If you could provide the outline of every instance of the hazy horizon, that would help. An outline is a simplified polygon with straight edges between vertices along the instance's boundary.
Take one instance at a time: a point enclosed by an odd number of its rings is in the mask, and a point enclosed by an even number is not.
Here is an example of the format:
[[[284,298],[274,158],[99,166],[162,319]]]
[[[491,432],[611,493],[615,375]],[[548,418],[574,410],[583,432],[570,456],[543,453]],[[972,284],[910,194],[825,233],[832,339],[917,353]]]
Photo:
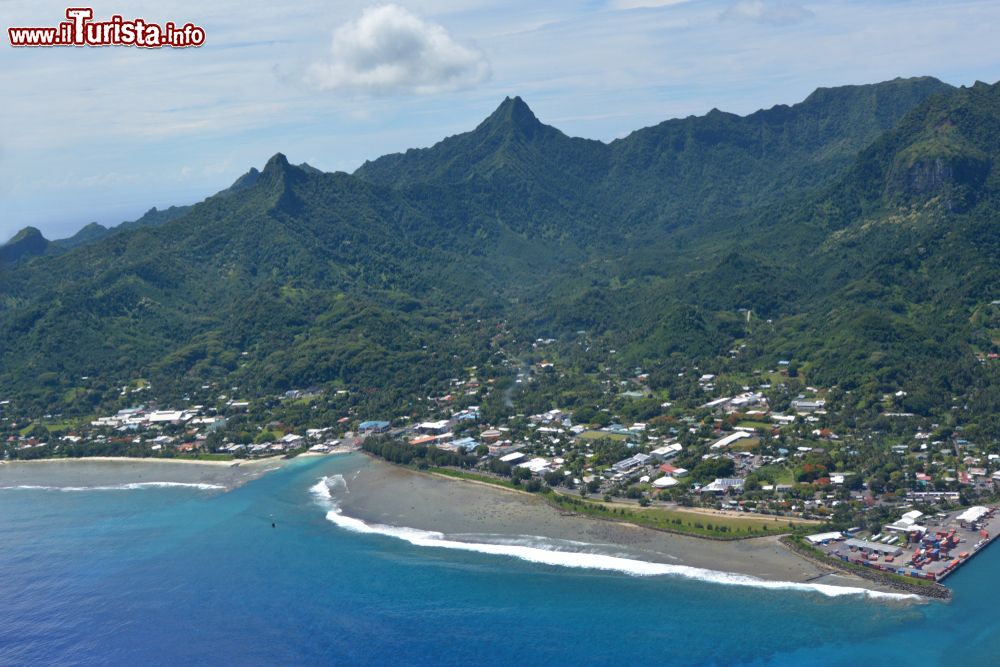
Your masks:
[[[141,216],[149,208],[194,203],[226,187],[241,174],[278,152],[326,171],[349,171],[380,155],[431,145],[449,135],[471,130],[507,96],[520,95],[542,121],[571,135],[608,141],[671,118],[703,114],[714,108],[743,115],[776,105],[798,103],[819,87],[873,83],[898,77],[933,76],[956,86],[1000,80],[1000,57],[991,46],[1000,9],[994,3],[970,1],[941,6],[928,2],[890,3],[673,0],[615,0],[587,5],[436,1],[383,4],[348,2],[333,9],[316,0],[289,7],[226,2],[202,9],[183,3],[112,2],[94,8],[97,21],[115,14],[157,22],[194,22],[206,29],[206,45],[198,49],[74,48],[12,48],[7,41],[0,53],[6,95],[0,139],[0,243],[31,224],[51,239],[70,236],[91,221],[110,226]],[[15,0],[0,7],[5,26],[54,26],[64,18],[65,5]]]

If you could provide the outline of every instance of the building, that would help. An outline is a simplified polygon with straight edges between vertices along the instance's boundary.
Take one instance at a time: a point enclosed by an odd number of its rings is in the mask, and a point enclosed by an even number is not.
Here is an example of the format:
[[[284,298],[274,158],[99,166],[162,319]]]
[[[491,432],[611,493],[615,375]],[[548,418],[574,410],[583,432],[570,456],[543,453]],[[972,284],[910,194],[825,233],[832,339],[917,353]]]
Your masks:
[[[451,423],[447,420],[439,420],[441,421],[429,422],[424,422],[417,425],[416,429],[421,432],[430,435],[440,435],[448,431]]]
[[[707,492],[720,494],[727,493],[742,493],[744,485],[744,480],[737,478],[717,478],[712,482],[699,489],[699,493]]]
[[[711,445],[709,449],[719,449],[728,446],[741,439],[754,437],[753,433],[742,431],[737,431],[720,439]]]
[[[518,463],[516,467],[528,469],[532,474],[539,475],[543,474],[551,469],[552,463],[544,458],[538,457],[522,463]]]
[[[476,449],[479,445],[478,441],[471,437],[465,437],[454,440],[451,444],[455,448],[470,452]]]
[[[390,422],[386,421],[364,421],[359,424],[358,430],[360,434],[382,433],[387,432],[390,427]]]
[[[611,465],[613,470],[620,473],[629,473],[648,463],[652,458],[650,455],[640,453]]]
[[[903,553],[903,549],[899,546],[891,545],[878,542],[870,542],[853,538],[848,540],[844,543],[853,550],[856,549],[868,553],[873,553],[884,556],[890,556],[897,557]]]
[[[901,518],[894,523],[884,526],[885,530],[897,532],[910,533],[923,533],[927,531],[926,527],[916,524],[917,520],[924,516],[923,513],[917,510],[913,510],[903,514]]]
[[[650,452],[651,456],[659,460],[667,460],[679,454],[684,448],[678,443],[674,443],[660,447]]]
[[[791,407],[798,413],[809,413],[821,410],[825,407],[825,400],[820,399],[818,400],[798,399],[791,401]]]
[[[981,506],[972,506],[956,517],[956,520],[964,524],[969,525],[974,524],[986,516],[992,511],[989,508]]]

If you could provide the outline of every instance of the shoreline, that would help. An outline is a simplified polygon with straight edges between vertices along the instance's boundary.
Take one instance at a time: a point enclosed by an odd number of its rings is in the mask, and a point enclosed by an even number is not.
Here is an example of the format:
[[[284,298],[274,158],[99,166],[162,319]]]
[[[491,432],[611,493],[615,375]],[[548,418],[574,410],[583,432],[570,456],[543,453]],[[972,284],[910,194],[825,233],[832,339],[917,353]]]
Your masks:
[[[1,463],[7,465],[61,463],[74,462],[89,463],[98,462],[159,463],[175,463],[225,467],[240,467],[258,465],[283,459],[282,455],[251,459],[209,460],[203,460],[182,458],[150,457],[103,456],[83,457],[56,457],[36,459],[2,461]]]
[[[883,582],[875,582],[801,557],[783,545],[778,535],[732,540],[708,539],[650,528],[609,517],[596,521],[595,517],[562,511],[532,493],[423,471],[416,471],[366,456],[358,469],[343,473],[343,490],[335,500],[343,517],[372,527],[433,532],[452,542],[466,542],[472,551],[477,546],[541,540],[541,549],[552,549],[552,543],[581,557],[603,555],[671,568],[700,570],[707,577],[746,577],[760,585],[799,587],[804,585],[827,594],[839,587],[879,594],[900,594],[900,589]],[[454,481],[473,482],[469,484],[449,484]]]
[[[223,461],[208,461],[184,459],[100,456],[92,457],[54,458],[20,461],[8,461],[0,467],[0,490],[78,491],[95,490],[113,490],[165,486],[194,486],[202,488],[214,488],[229,491],[282,466],[290,460],[281,456]]]
[[[846,577],[863,579],[879,585],[879,590],[890,589],[906,594],[918,595],[922,598],[951,601],[951,590],[940,584],[932,586],[923,586],[895,580],[890,577],[876,571],[851,569],[831,559],[809,553],[798,546],[788,533],[768,537],[756,536],[725,538],[686,533],[658,527],[642,525],[620,518],[579,513],[567,509],[541,495],[518,489],[510,488],[479,480],[447,475],[431,471],[413,470],[417,474],[431,475],[438,478],[478,485],[540,499],[564,516],[573,516],[598,521],[608,521],[619,525],[683,536],[698,540],[729,542],[741,540],[774,540],[789,553],[819,568],[829,570],[829,574],[838,573]],[[686,508],[682,511],[707,516],[740,516],[734,513],[704,508]],[[813,522],[800,520],[795,522],[800,525]],[[817,579],[828,575],[818,575]]]
[[[353,447],[344,445],[339,445],[325,452],[317,452],[307,451],[297,455],[295,458],[305,458],[320,457],[338,455],[353,453],[361,450],[359,450]]]
[[[939,583],[924,585],[899,581],[880,571],[868,568],[851,569],[840,562],[819,553],[804,545],[798,543],[787,536],[783,536],[780,540],[781,544],[805,560],[848,574],[861,577],[902,591],[930,599],[949,601],[953,598],[951,590]]]

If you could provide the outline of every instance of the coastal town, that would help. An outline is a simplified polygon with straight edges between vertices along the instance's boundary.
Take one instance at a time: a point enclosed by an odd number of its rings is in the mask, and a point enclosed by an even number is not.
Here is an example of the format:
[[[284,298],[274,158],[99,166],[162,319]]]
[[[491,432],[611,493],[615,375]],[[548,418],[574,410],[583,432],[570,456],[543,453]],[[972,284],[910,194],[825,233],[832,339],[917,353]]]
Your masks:
[[[633,512],[649,509],[708,513],[703,521],[677,524],[677,531],[727,538],[742,528],[722,518],[769,519],[804,534],[813,527],[808,542],[832,558],[908,576],[941,580],[996,534],[990,512],[971,520],[960,513],[995,501],[1000,480],[1000,449],[967,440],[959,428],[945,427],[904,410],[905,391],[883,395],[877,427],[852,428],[842,412],[846,393],[835,387],[817,387],[804,382],[789,359],[752,374],[754,381],[692,367],[679,373],[688,394],[652,389],[649,374],[639,367],[616,372],[608,367],[593,375],[599,393],[590,401],[559,408],[560,387],[572,379],[561,371],[556,340],[537,339],[527,355],[499,355],[491,368],[468,367],[466,377],[452,378],[439,392],[422,397],[408,415],[372,414],[356,398],[357,390],[305,388],[263,398],[244,398],[236,387],[225,391],[212,384],[172,405],[159,404],[147,382],[121,387],[121,409],[82,420],[20,418],[11,400],[0,401],[0,426],[4,460],[105,455],[221,460],[365,450],[392,460],[551,495],[561,502],[588,500],[613,511]],[[370,442],[390,443],[399,454],[388,455]],[[771,526],[745,523],[747,537]],[[519,405],[541,405],[545,410],[519,411]]]

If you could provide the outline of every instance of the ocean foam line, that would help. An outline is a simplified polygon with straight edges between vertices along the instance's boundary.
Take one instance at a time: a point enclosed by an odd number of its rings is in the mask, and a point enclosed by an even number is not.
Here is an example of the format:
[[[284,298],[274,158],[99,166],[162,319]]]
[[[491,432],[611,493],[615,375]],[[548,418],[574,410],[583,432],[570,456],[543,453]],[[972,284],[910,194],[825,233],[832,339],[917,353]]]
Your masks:
[[[21,485],[0,487],[0,490],[41,490],[67,492],[135,490],[150,488],[167,488],[178,487],[195,488],[205,490],[223,490],[227,487],[218,484],[154,481],[152,482],[143,482],[114,485],[84,486],[65,486]]]
[[[880,592],[858,587],[837,586],[825,584],[771,581],[747,575],[712,570],[690,566],[659,563],[603,554],[563,551],[523,545],[464,542],[447,538],[443,533],[412,528],[367,523],[359,519],[344,515],[334,501],[327,481],[343,484],[343,477],[338,480],[325,477],[310,489],[319,502],[327,509],[326,518],[337,526],[357,533],[382,535],[402,540],[416,546],[468,551],[500,556],[507,556],[546,565],[620,572],[634,576],[674,576],[726,585],[746,586],[776,590],[793,590],[819,593],[831,597],[855,595],[898,600],[920,600],[918,595]],[[542,542],[546,538],[534,538]]]

